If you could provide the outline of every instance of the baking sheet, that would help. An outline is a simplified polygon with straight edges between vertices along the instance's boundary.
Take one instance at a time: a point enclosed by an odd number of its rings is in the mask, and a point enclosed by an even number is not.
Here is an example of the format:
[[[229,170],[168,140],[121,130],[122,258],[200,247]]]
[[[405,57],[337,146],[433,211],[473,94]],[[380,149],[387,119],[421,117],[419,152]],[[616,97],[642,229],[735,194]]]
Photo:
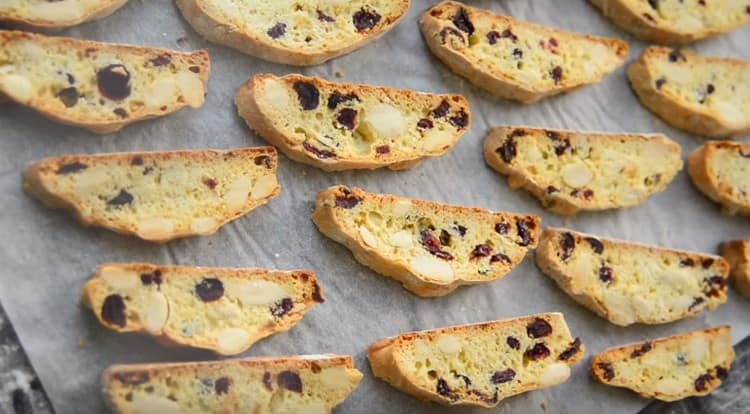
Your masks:
[[[635,209],[582,215],[566,220],[545,212],[531,195],[510,191],[503,178],[484,165],[480,147],[488,125],[523,124],[557,128],[664,133],[681,143],[685,155],[702,141],[670,128],[641,107],[627,85],[624,67],[595,86],[529,106],[494,98],[451,73],[428,53],[416,27],[419,14],[435,1],[416,0],[404,21],[379,41],[348,56],[301,72],[333,79],[338,71],[345,81],[465,94],[473,107],[474,122],[470,132],[446,155],[406,172],[383,171],[328,173],[281,158],[280,168],[281,196],[209,237],[187,239],[159,246],[102,230],[81,228],[64,213],[49,210],[22,193],[20,173],[25,165],[39,158],[67,153],[236,147],[266,144],[247,129],[235,113],[233,98],[236,88],[250,76],[260,72],[291,73],[301,69],[268,63],[201,40],[169,0],[132,1],[108,19],[63,32],[74,37],[185,49],[207,48],[213,65],[207,102],[200,110],[183,110],[169,117],[130,126],[119,133],[103,137],[47,121],[30,110],[13,105],[0,105],[0,228],[2,232],[0,297],[58,413],[96,413],[105,411],[99,395],[99,374],[108,364],[213,359],[213,353],[184,349],[163,349],[146,336],[117,334],[100,326],[90,312],[78,304],[79,289],[98,264],[105,261],[145,261],[168,264],[316,269],[328,301],[314,308],[296,328],[258,343],[245,355],[262,356],[326,352],[355,355],[357,367],[366,374],[360,386],[338,411],[342,413],[434,413],[487,411],[445,408],[419,402],[372,377],[365,356],[367,346],[376,339],[406,331],[555,311],[563,311],[574,334],[582,338],[590,355],[613,345],[719,324],[733,324],[735,342],[750,333],[750,302],[732,291],[728,302],[713,313],[667,325],[621,328],[610,324],[577,305],[536,269],[530,257],[504,279],[487,285],[462,288],[447,297],[421,300],[405,291],[398,284],[359,265],[344,247],[320,235],[309,218],[316,192],[330,185],[341,183],[366,189],[459,204],[542,215],[544,225],[565,226],[606,236],[714,253],[720,241],[749,236],[750,224],[746,219],[725,217],[691,185],[685,171],[663,192]],[[557,387],[515,397],[502,403],[494,412],[547,413],[588,412],[633,413],[647,403],[628,391],[601,386],[589,378],[588,359],[575,367],[571,380]],[[630,42],[632,60],[645,46],[612,25],[584,0],[508,0],[471,2],[476,5],[527,20],[600,35],[620,36]],[[750,58],[750,26],[737,32],[698,44],[693,48],[707,54]]]

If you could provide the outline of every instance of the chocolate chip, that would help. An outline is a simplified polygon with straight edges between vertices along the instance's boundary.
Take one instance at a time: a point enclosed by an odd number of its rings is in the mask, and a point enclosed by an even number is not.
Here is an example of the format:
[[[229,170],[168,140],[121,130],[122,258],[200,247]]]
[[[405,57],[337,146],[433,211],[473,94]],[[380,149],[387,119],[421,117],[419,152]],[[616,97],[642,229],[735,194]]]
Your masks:
[[[120,206],[132,203],[134,199],[133,195],[128,192],[127,190],[121,189],[117,196],[108,201],[107,204],[113,206]]]
[[[728,377],[728,370],[721,366],[716,366],[715,369],[717,377],[722,380],[722,381],[727,379]]]
[[[693,267],[695,264],[694,260],[691,258],[686,258],[682,260],[679,263],[681,267]]]
[[[100,93],[104,96],[112,100],[119,101],[128,97],[131,93],[130,74],[126,67],[121,64],[112,64],[100,69],[97,73],[97,82]]]
[[[526,329],[529,337],[534,338],[541,338],[550,335],[552,332],[552,326],[545,320],[540,318],[536,318],[535,320],[528,324]]]
[[[113,374],[114,378],[124,385],[128,386],[133,387],[146,383],[150,380],[150,376],[148,372],[140,371],[135,371],[131,372],[122,372]]]
[[[431,119],[423,118],[418,121],[417,126],[418,128],[426,130],[431,129],[432,129],[434,125]]]
[[[497,33],[499,32],[493,30],[493,31],[488,32],[486,36],[488,41],[490,45],[493,45],[497,43],[497,41],[500,37],[500,33]]]
[[[281,318],[287,314],[293,307],[294,303],[291,298],[285,298],[273,304],[275,305],[269,310],[273,316],[277,318]]]
[[[678,50],[672,50],[668,55],[668,60],[671,62],[676,62],[680,60],[685,61],[686,61],[686,59],[684,55]]]
[[[688,307],[688,311],[691,311],[698,306],[704,302],[706,300],[702,297],[694,297],[694,299],[690,306]]]
[[[327,23],[335,22],[335,19],[318,9],[316,11],[318,19],[323,22],[329,22]]]
[[[329,97],[327,103],[327,107],[332,110],[336,109],[339,104],[348,102],[353,101],[360,101],[356,94],[352,93],[345,95],[338,92],[333,92]]]
[[[105,298],[101,311],[102,319],[111,324],[116,325],[124,328],[126,324],[126,316],[125,312],[126,306],[122,297],[118,294],[111,294]]]
[[[271,375],[270,372],[265,372],[263,376],[262,381],[266,389],[270,392],[274,391],[273,390],[271,379]]]
[[[490,382],[494,384],[499,384],[509,382],[513,380],[517,374],[513,369],[509,368],[502,371],[496,371],[490,379]]]
[[[162,54],[150,60],[151,64],[156,67],[164,66],[170,64],[171,62],[171,56],[168,54]]]
[[[279,386],[286,389],[290,391],[301,393],[302,391],[302,382],[298,374],[292,371],[283,371],[278,374],[277,378],[277,382]]]
[[[440,118],[445,117],[450,109],[450,105],[447,100],[443,99],[439,105],[431,111],[430,115],[434,118]]]
[[[226,377],[222,377],[217,379],[214,383],[214,388],[217,395],[226,394],[228,394],[231,383],[232,385],[232,381],[230,378]]]
[[[550,74],[556,85],[560,83],[561,79],[562,79],[563,71],[562,67],[558,66],[555,66],[550,72]]]
[[[195,292],[200,299],[205,302],[210,302],[218,300],[224,295],[224,290],[223,283],[219,279],[213,278],[204,278],[201,282],[195,285]]]
[[[501,253],[497,253],[490,258],[490,263],[492,264],[498,262],[502,262],[507,264],[511,264],[511,259],[505,254]]]
[[[565,261],[570,258],[575,248],[575,240],[571,233],[566,232],[562,234],[560,241],[561,254],[560,255],[561,260]]]
[[[390,153],[390,147],[387,145],[383,145],[376,147],[376,153],[379,155],[384,155]]]
[[[517,150],[515,141],[512,137],[508,137],[504,142],[502,146],[497,148],[496,151],[500,155],[504,162],[509,163],[515,158],[517,154]]]
[[[353,15],[353,23],[358,32],[362,32],[369,31],[379,23],[381,19],[381,15],[376,12],[372,10],[366,9],[363,7]]]
[[[630,357],[633,358],[637,358],[652,350],[652,344],[649,342],[645,342],[641,347],[631,352]]]
[[[422,230],[420,234],[420,242],[423,247],[430,253],[435,256],[444,260],[453,260],[454,256],[450,253],[441,249],[442,245],[441,246],[439,239],[432,234],[430,230]]]
[[[613,278],[613,269],[610,267],[606,266],[602,266],[599,270],[599,278],[601,282],[608,283],[608,284],[612,282]]]
[[[531,348],[525,351],[524,357],[530,360],[535,361],[546,358],[550,356],[551,352],[548,347],[547,347],[542,343],[537,343]]]
[[[708,387],[708,383],[713,379],[712,375],[708,373],[701,375],[694,381],[695,390],[699,392],[701,392],[706,391]]]
[[[335,201],[335,205],[340,208],[351,209],[358,205],[361,199],[353,194],[347,189],[342,189],[343,195],[341,196],[336,196]]]
[[[439,239],[441,244],[445,246],[449,246],[451,242],[451,235],[447,231],[443,229],[440,233]]]
[[[254,163],[259,166],[261,165],[265,165],[267,169],[271,169],[272,168],[272,164],[273,162],[271,157],[270,156],[262,155],[264,156],[259,156],[254,158]]]
[[[475,259],[488,256],[492,253],[492,247],[486,244],[482,244],[475,246],[475,247],[471,254],[471,259]]]
[[[302,81],[298,81],[294,83],[293,88],[296,92],[298,96],[298,100],[304,111],[305,110],[313,110],[318,107],[319,103],[320,97],[319,91],[316,86],[311,83]]]
[[[512,53],[513,57],[517,59],[522,59],[523,57],[523,52],[522,50],[518,48],[514,48],[513,52]]]
[[[279,22],[267,31],[267,35],[273,39],[277,39],[285,35],[287,25],[284,23]]]
[[[660,89],[667,81],[663,76],[655,81],[655,87],[658,89]]]
[[[589,244],[595,253],[600,254],[602,254],[604,247],[600,240],[597,239],[592,237],[585,237],[584,240],[586,240]]]
[[[519,350],[520,348],[520,342],[517,338],[510,336],[508,336],[506,340],[507,345],[510,347],[515,350]]]
[[[76,105],[79,97],[78,91],[76,87],[68,87],[63,89],[58,93],[57,97],[58,97],[67,109]]]
[[[566,361],[578,353],[582,344],[580,338],[575,338],[568,348],[566,349],[559,355],[558,360]]]
[[[465,128],[468,124],[468,116],[466,112],[462,110],[460,110],[456,115],[449,118],[450,123],[460,129],[461,129]]]
[[[451,27],[444,27],[439,34],[441,38],[442,43],[445,44],[446,42],[446,37],[449,35],[456,37],[461,40],[462,44],[466,42],[463,35],[457,30]]]
[[[357,110],[350,108],[344,108],[338,113],[337,121],[340,125],[349,130],[353,130],[355,127],[356,119],[358,114]]]
[[[444,379],[441,378],[437,380],[436,390],[439,395],[449,398],[451,400],[458,400],[458,395],[450,389],[447,383]]]
[[[611,364],[609,363],[598,363],[597,366],[602,372],[603,370],[603,378],[608,381],[612,380],[615,376],[615,373],[613,368]]]
[[[509,228],[509,224],[505,222],[499,222],[501,223],[496,223],[495,228],[494,228],[497,233],[501,235],[506,235],[508,232]]]
[[[75,162],[61,165],[56,172],[57,175],[69,174],[78,172],[87,169],[89,166],[77,161]]]
[[[455,26],[462,31],[468,33],[466,34],[472,35],[475,30],[474,26],[470,20],[469,16],[466,10],[462,6],[453,18],[452,21]]]
[[[127,118],[128,116],[128,114],[126,110],[118,107],[113,110],[113,113],[119,117],[123,119]]]
[[[315,155],[319,158],[322,159],[335,158],[336,156],[335,152],[328,150],[318,148],[307,142],[303,142],[303,148],[309,152],[313,153]]]

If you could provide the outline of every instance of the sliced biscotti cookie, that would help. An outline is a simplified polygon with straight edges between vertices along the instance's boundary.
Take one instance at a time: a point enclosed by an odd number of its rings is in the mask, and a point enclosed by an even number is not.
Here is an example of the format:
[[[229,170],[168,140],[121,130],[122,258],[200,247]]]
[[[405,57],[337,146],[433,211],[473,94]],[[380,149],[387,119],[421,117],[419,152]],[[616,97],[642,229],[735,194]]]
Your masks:
[[[682,167],[680,145],[662,135],[619,134],[567,131],[525,127],[498,127],[490,130],[484,145],[485,160],[493,169],[508,176],[508,184],[514,189],[522,188],[537,197],[549,210],[562,215],[572,215],[582,210],[592,211],[636,206],[653,194],[663,191]]]
[[[278,158],[274,147],[260,147],[223,151],[209,150],[81,155],[69,155],[42,160],[27,167],[24,173],[24,189],[49,207],[69,209],[81,224],[103,227],[121,234],[134,235],[148,241],[162,242],[193,235],[211,235],[225,224],[266,203],[281,192],[276,176]]]
[[[547,313],[528,317],[407,333],[375,342],[368,350],[368,358],[374,374],[393,386],[422,400],[432,401],[445,405],[469,405],[492,408],[505,398],[528,391],[554,386],[568,379],[573,365],[584,357],[584,348],[579,338],[572,337],[561,313]]]
[[[696,315],[706,309],[713,310],[727,300],[728,263],[719,256],[681,251],[611,239],[606,239],[565,229],[546,228],[542,234],[536,254],[536,262],[539,268],[558,284],[560,288],[581,304],[616,325],[625,326],[635,323],[654,324],[665,323]]]
[[[651,42],[665,44],[683,44],[715,35],[731,31],[744,24],[750,20],[750,5],[744,1],[666,0],[589,0],[595,5],[609,18],[616,24],[636,37]]]
[[[232,47],[246,53],[274,62],[300,66],[315,65],[351,52],[378,38],[396,25],[409,8],[409,0],[316,0],[301,2],[248,0],[242,1],[202,0],[177,0],[177,4],[183,15],[196,31],[210,41]]]
[[[444,1],[424,13],[420,21],[421,30],[426,43],[434,55],[456,73],[478,86],[500,97],[529,103],[586,85],[598,82],[605,76],[623,64],[627,56],[628,46],[624,41],[574,33],[529,23],[480,9],[469,7],[455,1]]]
[[[164,343],[212,350],[222,355],[233,355],[243,352],[260,339],[289,329],[297,323],[312,306],[324,300],[313,272],[304,270],[284,272],[261,269],[239,269],[178,266],[161,266],[143,263],[102,265],[82,289],[82,302],[93,310],[102,325],[120,332],[137,332],[151,334]]]
[[[735,240],[737,241],[726,242],[721,244],[720,249],[721,254],[729,263],[731,268],[730,277],[736,289],[746,296],[750,298],[750,240]]]
[[[197,108],[203,105],[210,66],[208,54],[204,51],[186,53],[163,49],[95,42],[70,38],[53,37],[16,31],[0,31],[0,94],[17,103],[30,107],[50,119],[65,124],[82,127],[97,133],[109,133],[117,131],[131,123],[172,113],[186,106]]]
[[[750,145],[728,142],[708,142],[691,153],[687,158],[688,171],[695,186],[708,197],[721,205],[724,213],[731,215],[737,214],[744,215],[750,215],[750,167]]]
[[[128,0],[5,0],[0,3],[0,23],[32,29],[50,31],[59,30],[108,16],[125,4]]]
[[[642,103],[664,121],[674,127],[688,132],[713,138],[731,138],[750,132],[750,62],[737,59],[707,57],[697,54],[660,47],[652,46],[645,50],[638,59],[631,63],[628,69],[630,84]]]
[[[350,356],[324,355],[302,355],[270,358],[229,359],[221,361],[123,365],[114,365],[105,370],[102,376],[103,397],[113,411],[120,414],[233,413],[263,413],[286,414],[306,413],[325,414],[344,401],[358,385],[363,374],[356,369]]]
[[[250,79],[238,90],[235,100],[240,116],[267,141],[281,149],[289,158],[329,171],[388,167],[394,170],[413,168],[424,158],[443,155],[469,128],[471,119],[468,101],[461,95],[443,95],[380,87],[329,82],[320,78],[295,75],[279,77],[269,74],[261,74]]]
[[[486,283],[503,277],[524,259],[528,250],[536,247],[540,226],[540,218],[536,216],[494,212],[482,209],[455,206],[382,194],[367,193],[360,189],[334,186],[319,193],[312,219],[322,233],[350,249],[358,261],[379,273],[397,280],[408,290],[419,296],[440,296],[448,294],[461,285]]]
[[[654,398],[665,401],[675,401],[691,396],[704,396],[717,389],[726,378],[735,355],[732,345],[731,330],[729,326],[711,328],[609,349],[593,357],[591,362],[593,376],[603,384],[630,389],[647,398]]]

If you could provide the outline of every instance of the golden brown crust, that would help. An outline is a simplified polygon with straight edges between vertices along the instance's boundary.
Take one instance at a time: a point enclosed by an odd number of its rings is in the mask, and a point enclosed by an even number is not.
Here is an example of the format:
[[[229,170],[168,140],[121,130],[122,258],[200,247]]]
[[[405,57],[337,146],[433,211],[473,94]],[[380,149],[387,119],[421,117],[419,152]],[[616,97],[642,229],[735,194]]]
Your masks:
[[[686,161],[689,174],[694,185],[710,199],[720,204],[724,213],[731,215],[737,214],[746,216],[750,215],[750,204],[734,196],[738,191],[733,187],[741,183],[722,182],[710,166],[712,159],[718,155],[720,151],[729,150],[741,153],[750,153],[750,145],[728,142],[713,141],[705,144],[696,149],[688,156]]]
[[[99,0],[99,4],[89,7],[77,17],[71,18],[58,17],[53,19],[36,17],[28,15],[25,16],[18,13],[0,12],[0,22],[19,29],[49,32],[53,32],[61,30],[83,23],[107,17],[116,11],[125,4],[129,0]]]
[[[720,245],[720,250],[721,254],[729,263],[731,268],[730,275],[730,279],[733,283],[736,289],[745,296],[750,298],[750,240],[737,240],[729,242],[725,242]]]

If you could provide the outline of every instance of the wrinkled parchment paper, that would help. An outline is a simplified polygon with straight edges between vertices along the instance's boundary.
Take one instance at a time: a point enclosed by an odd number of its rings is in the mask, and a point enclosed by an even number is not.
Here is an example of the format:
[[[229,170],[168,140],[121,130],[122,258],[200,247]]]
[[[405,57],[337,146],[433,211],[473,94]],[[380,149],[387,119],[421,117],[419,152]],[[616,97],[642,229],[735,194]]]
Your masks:
[[[284,75],[301,69],[268,63],[202,40],[181,17],[172,0],[133,1],[107,19],[68,30],[63,34],[88,39],[167,47],[184,50],[207,48],[213,61],[207,104],[198,110],[185,109],[169,117],[137,124],[106,137],[49,122],[32,111],[15,105],[0,105],[0,264],[0,297],[58,413],[104,413],[99,391],[99,374],[109,364],[214,359],[212,353],[185,349],[164,349],[146,336],[117,334],[100,326],[91,313],[78,304],[79,289],[98,264],[105,261],[144,261],[167,264],[315,269],[325,290],[327,303],[316,307],[293,329],[260,342],[245,355],[260,356],[327,352],[353,355],[366,377],[338,413],[415,413],[486,412],[478,409],[449,409],[419,402],[372,377],[365,358],[367,346],[376,339],[406,331],[555,311],[564,312],[573,334],[582,337],[589,356],[609,346],[720,324],[733,324],[735,342],[750,333],[750,301],[731,291],[729,302],[710,314],[661,326],[616,327],[577,305],[536,269],[530,257],[504,279],[487,285],[463,288],[444,298],[420,299],[406,292],[399,285],[360,266],[345,248],[320,235],[309,218],[317,191],[339,182],[372,191],[393,193],[444,202],[541,215],[545,225],[565,225],[604,236],[714,253],[719,241],[750,236],[750,224],[746,219],[722,216],[716,207],[693,188],[683,171],[666,190],[635,209],[576,216],[568,221],[544,211],[532,196],[510,190],[502,177],[485,166],[480,150],[488,126],[524,124],[556,128],[665,133],[682,144],[685,155],[701,143],[701,139],[671,129],[641,106],[628,87],[623,67],[600,84],[529,106],[496,99],[451,73],[427,52],[417,27],[418,14],[437,1],[415,0],[404,22],[374,44],[345,57],[301,72],[333,79],[338,71],[344,81],[464,94],[470,102],[475,120],[471,129],[451,152],[407,172],[388,171],[328,173],[281,158],[280,167],[281,196],[229,225],[211,237],[190,238],[165,245],[151,244],[102,230],[82,228],[62,212],[49,210],[22,192],[20,172],[25,165],[40,158],[68,153],[241,147],[262,145],[266,142],[249,131],[234,110],[233,97],[236,88],[250,76],[264,71]],[[541,413],[543,403],[549,413],[633,413],[647,403],[628,391],[600,386],[589,377],[588,359],[575,367],[571,380],[555,388],[520,395],[502,403],[494,413]],[[523,19],[589,33],[622,37],[631,44],[630,60],[645,46],[614,26],[584,0],[473,1],[476,5]],[[750,58],[750,27],[693,46],[705,54]]]

